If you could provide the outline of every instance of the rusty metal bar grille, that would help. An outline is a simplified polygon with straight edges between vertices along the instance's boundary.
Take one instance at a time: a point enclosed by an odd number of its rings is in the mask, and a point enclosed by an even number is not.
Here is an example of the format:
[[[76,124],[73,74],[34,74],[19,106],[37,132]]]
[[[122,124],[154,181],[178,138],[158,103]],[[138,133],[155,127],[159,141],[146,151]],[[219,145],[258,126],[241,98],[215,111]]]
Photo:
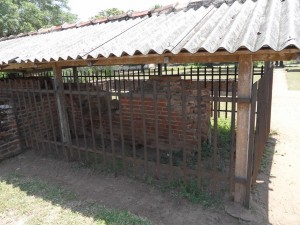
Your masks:
[[[55,97],[56,93],[52,79],[48,77],[9,79],[0,81],[0,96],[8,96],[15,101],[15,112],[19,122],[19,129],[25,146],[33,149],[40,154],[52,154],[70,159],[97,166],[114,171],[116,175],[122,173],[144,178],[151,177],[161,180],[179,180],[185,185],[195,182],[197,186],[213,193],[218,193],[227,189],[232,194],[234,178],[236,106],[237,102],[251,102],[251,99],[237,98],[237,92],[236,77],[230,78],[232,69],[211,69],[211,77],[205,76],[195,78],[193,73],[197,74],[204,72],[208,74],[210,68],[184,69],[183,76],[175,76],[180,70],[172,69],[169,76],[168,71],[163,71],[163,76],[154,76],[147,70],[131,73],[124,71],[114,72],[112,78],[107,76],[108,72],[102,71],[90,76],[86,73],[83,81],[82,75],[78,71],[78,80],[66,79],[63,93],[71,137],[71,143],[63,144],[59,123],[59,119]],[[265,83],[270,81],[268,73],[260,81],[258,86],[258,114],[253,116],[253,121],[257,118],[253,157],[253,180],[256,174],[258,162],[262,155],[261,150],[269,128],[269,119],[266,115],[271,106],[263,107],[270,97],[270,92]],[[215,77],[219,80],[209,85],[209,80]],[[225,75],[224,84],[217,83]],[[127,84],[123,82],[125,78],[133,81]],[[264,140],[258,135],[263,133]],[[69,72],[67,76],[71,77],[73,73]],[[225,110],[226,114],[221,111]]]

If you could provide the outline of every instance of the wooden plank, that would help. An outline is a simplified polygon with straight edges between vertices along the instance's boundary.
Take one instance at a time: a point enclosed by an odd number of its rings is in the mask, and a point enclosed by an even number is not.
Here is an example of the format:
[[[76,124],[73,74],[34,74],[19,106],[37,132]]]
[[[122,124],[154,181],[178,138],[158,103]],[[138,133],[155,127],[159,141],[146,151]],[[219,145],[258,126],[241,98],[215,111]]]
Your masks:
[[[132,56],[112,57],[106,58],[90,59],[93,63],[94,66],[116,65],[133,64],[156,64],[163,63],[165,57],[168,57],[171,64],[178,63],[208,62],[238,62],[240,56],[244,55],[251,56],[254,61],[267,61],[292,60],[297,58],[300,50],[295,48],[291,48],[289,49],[285,49],[279,52],[277,52],[271,49],[266,49],[260,50],[254,53],[250,51],[246,50],[240,50],[234,53],[230,53],[226,51],[218,51],[214,53],[200,52],[192,54],[188,53],[180,53],[175,55],[171,53],[160,54],[136,55]],[[25,63],[11,63],[0,66],[0,71],[8,71],[12,70],[16,71],[20,71],[28,69],[43,69],[52,68],[54,62],[30,62]],[[63,60],[55,61],[58,67],[64,68],[75,67],[86,67],[91,65],[85,60],[81,59],[79,60]]]
[[[59,121],[62,138],[62,142],[65,144],[70,144],[71,142],[70,130],[69,125],[66,109],[65,104],[64,94],[64,90],[62,76],[62,69],[54,64],[53,68],[54,76],[54,82],[56,93],[56,100],[58,109]],[[68,157],[67,152],[64,152],[66,158],[68,159]]]
[[[250,111],[251,107],[250,103],[238,103],[237,112],[237,127],[236,150],[235,173],[235,177],[245,179],[247,178],[248,158],[249,145],[250,125]],[[238,97],[250,98],[251,94],[252,78],[253,78],[252,74],[253,66],[252,56],[241,56],[239,60],[238,88]],[[234,201],[241,204],[245,204],[246,196],[246,186],[238,183],[236,183],[235,186]]]
[[[48,107],[50,111],[50,118],[52,129],[53,139],[55,143],[55,148],[57,156],[59,154],[57,142],[56,139],[57,141],[57,136],[54,122],[54,118],[52,110],[53,105],[50,101],[50,98],[49,93],[51,92],[48,92],[49,88],[47,81],[45,80],[44,82],[46,90],[47,102]]]
[[[250,197],[251,191],[252,175],[253,161],[253,157],[254,149],[253,151],[254,143],[254,130],[256,109],[257,95],[257,89],[258,87],[257,82],[253,85],[252,90],[251,104],[250,121],[250,129],[249,142],[248,161],[247,176],[246,189],[246,193],[245,206],[248,208],[250,208]]]

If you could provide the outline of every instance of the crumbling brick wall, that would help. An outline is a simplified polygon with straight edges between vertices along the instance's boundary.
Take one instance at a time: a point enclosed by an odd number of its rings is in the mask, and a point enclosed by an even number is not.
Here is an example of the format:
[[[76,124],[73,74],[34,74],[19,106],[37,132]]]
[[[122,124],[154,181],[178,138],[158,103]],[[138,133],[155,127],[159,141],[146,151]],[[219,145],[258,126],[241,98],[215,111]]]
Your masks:
[[[10,105],[9,101],[6,101],[0,100],[0,160],[16,155],[21,152],[21,148],[19,135],[17,125],[16,119],[11,105]]]
[[[144,104],[146,131],[146,142],[148,147],[156,147],[156,135],[158,138],[158,144],[160,149],[167,149],[171,147],[177,149],[183,148],[183,143],[188,149],[192,150],[197,146],[198,140],[198,108],[197,97],[198,93],[196,83],[197,82],[180,80],[180,77],[173,76],[171,77],[155,77],[145,82],[144,89],[145,96]],[[143,104],[141,96],[135,94],[141,94],[141,90],[136,91],[131,100],[129,96],[122,96],[119,103],[120,107],[119,114],[114,115],[114,126],[118,127],[120,120],[117,115],[122,114],[122,119],[123,125],[126,129],[124,136],[126,142],[132,143],[132,127],[131,116],[133,119],[134,132],[136,145],[143,145],[144,141],[143,132],[143,119],[142,108]],[[207,141],[209,137],[210,127],[210,104],[207,100],[202,102],[200,107],[201,111],[201,133],[202,141]],[[202,83],[201,96],[209,96],[209,90],[204,88]],[[157,99],[155,103],[153,92],[154,88],[154,83],[156,83]],[[182,94],[184,90],[186,98],[185,104],[183,107]],[[155,104],[157,105],[157,121],[155,117]],[[171,127],[171,134],[169,137],[169,120]],[[131,114],[130,107],[133,107],[133,116]],[[168,96],[170,96],[170,108],[168,102]],[[117,139],[121,138],[119,133],[117,133]],[[158,129],[158,134],[156,131],[156,122]],[[167,87],[170,83],[170,88]],[[170,94],[167,93],[170,89]]]

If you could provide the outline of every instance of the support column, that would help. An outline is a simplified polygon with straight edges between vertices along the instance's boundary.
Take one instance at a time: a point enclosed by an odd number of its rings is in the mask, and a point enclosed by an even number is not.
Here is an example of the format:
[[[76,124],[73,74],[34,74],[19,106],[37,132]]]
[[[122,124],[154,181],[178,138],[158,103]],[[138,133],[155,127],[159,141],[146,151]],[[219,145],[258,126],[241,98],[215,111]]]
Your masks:
[[[65,106],[64,91],[62,76],[62,68],[55,65],[53,67],[54,76],[55,94],[58,111],[60,128],[61,132],[62,140],[63,144],[70,144],[71,142],[70,131],[68,119],[66,110]]]
[[[236,182],[235,184],[234,201],[241,204],[245,204],[246,196],[246,182],[247,178],[248,158],[249,147],[250,125],[250,118],[251,102],[239,102],[237,108],[237,124],[236,147],[235,177]],[[251,97],[251,89],[252,85],[253,73],[253,65],[252,56],[241,56],[239,59],[238,89],[238,97],[250,99]]]
[[[74,83],[77,83],[78,81],[78,74],[77,67],[73,67],[72,70],[74,81]]]

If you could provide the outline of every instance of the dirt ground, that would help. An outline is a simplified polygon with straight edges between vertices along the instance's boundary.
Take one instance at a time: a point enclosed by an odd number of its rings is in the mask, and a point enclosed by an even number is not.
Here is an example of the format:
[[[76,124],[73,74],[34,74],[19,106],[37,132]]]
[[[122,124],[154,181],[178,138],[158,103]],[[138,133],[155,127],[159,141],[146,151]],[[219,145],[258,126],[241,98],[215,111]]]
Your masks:
[[[299,192],[300,188],[300,129],[300,91],[288,91],[285,75],[285,70],[279,69],[274,72],[274,80],[272,110],[272,120],[271,124],[272,130],[278,133],[272,142],[276,142],[267,162],[265,171],[258,177],[259,183],[254,191],[253,198],[254,202],[259,204],[255,206],[263,212],[268,219],[268,223],[275,225],[300,225],[300,196]]]
[[[163,193],[156,188],[136,180],[122,176],[115,177],[111,175],[97,174],[87,168],[80,167],[78,163],[67,163],[55,159],[38,156],[31,151],[14,158],[0,163],[0,176],[17,170],[23,175],[39,179],[72,191],[81,199],[101,204],[111,208],[127,210],[137,215],[145,217],[157,224],[175,225],[186,224],[212,225],[221,224],[227,225],[236,224],[278,224],[300,225],[300,197],[299,193],[300,187],[300,154],[299,150],[300,142],[300,120],[298,116],[300,111],[300,92],[287,91],[287,87],[283,70],[276,70],[274,78],[274,86],[272,120],[272,129],[279,133],[268,143],[271,147],[269,157],[266,161],[266,169],[258,176],[258,184],[253,192],[250,213],[252,221],[246,222],[234,218],[226,213],[224,209],[205,209],[200,205],[191,203],[184,199]]]

